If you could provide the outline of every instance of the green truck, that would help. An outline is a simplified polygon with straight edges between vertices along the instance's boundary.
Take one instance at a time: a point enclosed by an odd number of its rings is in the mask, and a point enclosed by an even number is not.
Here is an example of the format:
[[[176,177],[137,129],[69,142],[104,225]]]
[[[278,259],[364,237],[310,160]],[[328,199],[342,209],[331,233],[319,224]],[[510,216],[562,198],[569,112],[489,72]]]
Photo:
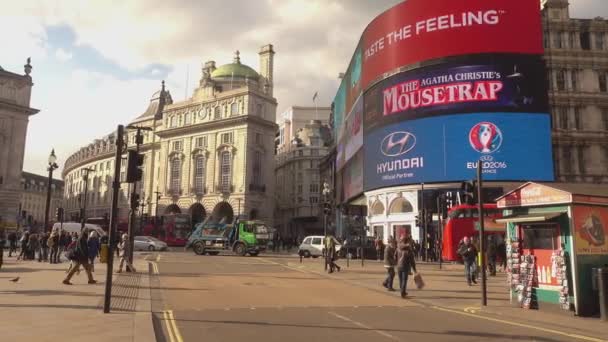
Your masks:
[[[203,222],[196,225],[186,244],[186,248],[192,248],[195,253],[199,255],[216,255],[223,251],[231,251],[238,255],[243,256],[247,255],[256,256],[261,252],[265,251],[270,237],[269,230],[264,222],[255,220],[237,220],[234,224],[214,223]]]

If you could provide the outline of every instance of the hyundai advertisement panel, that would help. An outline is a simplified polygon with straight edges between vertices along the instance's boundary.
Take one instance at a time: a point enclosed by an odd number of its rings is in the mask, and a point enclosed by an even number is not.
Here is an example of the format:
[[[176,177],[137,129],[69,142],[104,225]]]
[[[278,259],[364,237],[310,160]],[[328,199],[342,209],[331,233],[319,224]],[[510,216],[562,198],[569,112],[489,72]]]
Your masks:
[[[382,187],[407,184],[460,181],[474,178],[478,161],[482,162],[484,179],[496,181],[528,180],[545,181],[553,181],[553,165],[551,149],[550,118],[549,114],[529,113],[469,113],[405,121],[380,128],[367,135],[364,146],[365,159],[364,174],[364,187],[366,191]]]

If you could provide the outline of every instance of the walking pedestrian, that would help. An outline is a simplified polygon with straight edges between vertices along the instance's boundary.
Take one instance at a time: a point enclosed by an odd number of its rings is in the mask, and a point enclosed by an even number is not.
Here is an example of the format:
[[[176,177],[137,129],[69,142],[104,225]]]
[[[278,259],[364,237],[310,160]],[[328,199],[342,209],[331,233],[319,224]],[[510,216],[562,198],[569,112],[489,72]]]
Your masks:
[[[91,231],[87,242],[88,246],[88,255],[91,272],[94,272],[94,261],[98,255],[99,253],[100,247],[100,243],[97,232],[95,231]]]
[[[391,236],[389,236],[384,252],[384,266],[387,270],[388,275],[384,282],[383,281],[383,286],[389,291],[395,291],[393,285],[395,274],[395,267],[397,263],[396,256],[396,244],[394,238]]]
[[[376,237],[375,244],[376,254],[377,260],[383,260],[383,251],[384,245],[381,237],[379,236]]]
[[[74,263],[66,277],[63,281],[63,284],[68,285],[73,285],[70,281],[74,274],[77,272],[81,265],[83,266],[87,275],[89,284],[95,284],[96,282],[93,277],[90,266],[89,261],[89,256],[87,240],[87,232],[85,229],[80,235],[73,250],[70,253],[70,258]]]
[[[17,258],[17,260],[23,259],[24,261],[27,257],[28,249],[29,236],[30,234],[29,232],[25,232],[22,236],[20,240],[20,249],[21,247],[20,253]]]
[[[11,257],[13,253],[18,254],[16,253],[17,249],[17,236],[16,232],[13,231],[8,234],[9,248],[9,252],[8,256]]]
[[[326,256],[326,261],[328,265],[328,273],[333,273],[335,268],[339,273],[342,268],[335,263],[337,259],[336,244],[337,241],[333,235],[327,235],[325,243]]]
[[[47,241],[47,246],[48,246],[50,250],[49,263],[53,264],[55,263],[59,263],[59,247],[60,249],[59,235],[56,229],[53,229]]]
[[[490,276],[496,276],[496,270],[497,252],[497,248],[496,241],[493,234],[489,234],[491,235],[488,235],[488,244],[486,252],[487,254],[488,259],[487,263]]]
[[[28,259],[31,260],[35,260],[36,258],[36,253],[39,252],[40,246],[38,236],[37,234],[31,234],[29,238],[28,245]]]
[[[404,298],[408,295],[407,290],[407,285],[408,277],[412,271],[416,272],[416,263],[414,258],[413,245],[413,241],[410,236],[410,232],[406,232],[399,242],[397,251],[396,255],[398,272],[400,284],[400,293],[402,298]]]
[[[117,273],[121,273],[122,271],[123,264],[126,264],[126,269],[129,270],[129,268],[132,272],[136,272],[136,270],[128,259],[129,257],[131,247],[129,241],[129,237],[126,233],[122,235],[122,240],[119,245],[118,248],[120,252],[120,260],[119,267],[117,271]]]
[[[463,259],[465,270],[465,275],[468,285],[471,287],[472,283],[477,284],[475,277],[476,262],[477,254],[477,249],[469,237],[464,237],[463,243],[458,251]]]
[[[45,232],[40,235],[40,239],[39,241],[40,247],[38,260],[39,262],[44,261],[46,262],[48,259],[48,251],[49,251],[47,243],[49,236],[49,234]]]

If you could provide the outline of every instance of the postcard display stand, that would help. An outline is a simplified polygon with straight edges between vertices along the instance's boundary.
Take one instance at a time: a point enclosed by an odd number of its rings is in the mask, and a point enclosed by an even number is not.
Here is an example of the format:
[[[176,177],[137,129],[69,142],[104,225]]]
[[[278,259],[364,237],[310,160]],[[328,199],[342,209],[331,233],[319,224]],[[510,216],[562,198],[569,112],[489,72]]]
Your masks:
[[[533,299],[533,293],[532,288],[537,284],[536,277],[536,258],[532,255],[521,255],[520,242],[516,241],[507,245],[507,258],[508,276],[507,278],[512,291],[518,294],[518,302],[522,308],[529,309],[535,307]]]
[[[559,302],[562,309],[566,310],[570,310],[569,293],[569,286],[567,278],[567,267],[565,261],[565,255],[563,250],[557,250],[553,252],[551,259],[552,267],[552,277],[556,278],[559,283],[561,287],[560,292]]]

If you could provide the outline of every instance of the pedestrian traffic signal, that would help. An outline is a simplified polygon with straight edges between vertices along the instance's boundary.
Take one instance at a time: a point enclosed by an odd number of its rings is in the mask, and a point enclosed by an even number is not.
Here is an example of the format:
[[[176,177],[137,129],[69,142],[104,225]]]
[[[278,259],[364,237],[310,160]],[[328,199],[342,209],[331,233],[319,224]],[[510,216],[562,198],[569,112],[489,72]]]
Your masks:
[[[133,150],[128,150],[127,164],[126,183],[134,183],[142,180],[143,172],[142,168],[144,161],[144,156]]]
[[[135,210],[136,209],[137,209],[140,203],[140,198],[139,194],[135,193],[132,193],[131,196],[131,209]]]
[[[477,187],[477,182],[474,180],[470,181],[468,181],[462,182],[461,189],[463,193],[463,197],[462,202],[466,204],[472,205],[477,203],[477,197],[476,193]]]
[[[56,221],[58,222],[62,222],[64,218],[64,209],[60,207],[59,206],[56,210]]]

